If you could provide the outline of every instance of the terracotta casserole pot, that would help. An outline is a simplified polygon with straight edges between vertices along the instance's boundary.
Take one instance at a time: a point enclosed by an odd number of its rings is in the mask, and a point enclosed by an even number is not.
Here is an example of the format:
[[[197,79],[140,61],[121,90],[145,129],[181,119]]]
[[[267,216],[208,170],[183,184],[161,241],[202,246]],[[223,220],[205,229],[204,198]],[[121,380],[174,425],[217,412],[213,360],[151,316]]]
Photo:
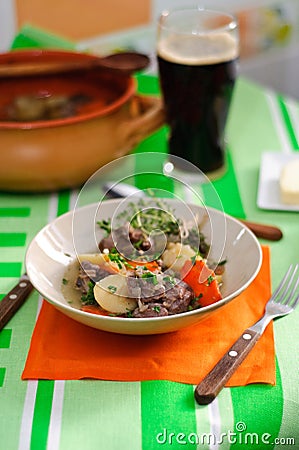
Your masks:
[[[8,77],[0,79],[0,141],[1,153],[0,176],[0,189],[12,191],[46,191],[78,186],[83,183],[100,167],[132,150],[140,141],[163,125],[164,117],[160,99],[152,97],[139,96],[135,94],[135,81],[132,77],[112,73],[104,69],[96,69],[52,75],[13,77]],[[12,116],[16,103],[21,98],[56,98],[61,96],[80,99],[74,112],[66,117],[50,118],[40,118],[33,120]],[[9,63],[59,60],[70,61],[95,58],[91,55],[71,52],[40,50],[10,52],[0,55],[0,64]]]

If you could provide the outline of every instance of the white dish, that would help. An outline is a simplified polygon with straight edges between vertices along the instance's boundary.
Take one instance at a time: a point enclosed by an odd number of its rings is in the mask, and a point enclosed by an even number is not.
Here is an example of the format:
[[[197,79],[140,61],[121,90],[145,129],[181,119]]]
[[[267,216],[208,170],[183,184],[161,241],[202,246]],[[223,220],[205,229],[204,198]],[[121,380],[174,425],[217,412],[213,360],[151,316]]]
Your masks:
[[[41,230],[30,244],[26,256],[26,267],[27,273],[33,285],[45,299],[63,313],[75,320],[89,326],[102,330],[119,333],[139,335],[171,332],[196,323],[207,317],[237,296],[253,281],[259,271],[262,260],[262,254],[260,244],[250,230],[237,220],[216,210],[195,205],[187,205],[194,214],[198,214],[199,221],[208,214],[209,220],[204,221],[202,231],[211,245],[211,258],[216,261],[223,259],[227,260],[222,293],[223,299],[218,302],[200,309],[166,317],[146,318],[127,318],[102,316],[84,312],[71,306],[64,297],[61,291],[61,284],[66,268],[76,257],[76,252],[92,253],[97,251],[97,244],[99,237],[90,231],[96,229],[95,224],[97,220],[111,218],[122,200],[107,200],[99,204],[92,204],[62,215]],[[181,205],[178,201],[167,199],[167,203],[174,210],[176,217],[183,218]]]
[[[299,205],[288,205],[281,202],[280,193],[279,180],[281,171],[284,165],[290,161],[295,159],[299,159],[299,154],[293,153],[288,154],[276,152],[266,152],[262,154],[259,179],[259,183],[257,199],[257,205],[262,209],[276,210],[293,211],[299,211]]]

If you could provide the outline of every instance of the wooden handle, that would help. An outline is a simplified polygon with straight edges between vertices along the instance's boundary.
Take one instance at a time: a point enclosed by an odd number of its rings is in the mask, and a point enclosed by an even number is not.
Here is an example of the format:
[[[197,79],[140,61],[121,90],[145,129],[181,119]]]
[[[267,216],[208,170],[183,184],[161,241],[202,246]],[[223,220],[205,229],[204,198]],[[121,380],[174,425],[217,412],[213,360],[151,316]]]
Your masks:
[[[20,279],[17,285],[4,297],[0,303],[0,331],[2,329],[16,312],[24,302],[32,290],[33,286],[26,274],[20,278]]]
[[[277,241],[281,239],[283,236],[282,231],[278,228],[274,226],[256,223],[241,219],[237,219],[249,228],[257,237],[262,238],[273,241]]]
[[[57,74],[82,70],[89,70],[93,68],[99,68],[120,74],[129,75],[145,68],[149,65],[150,61],[149,57],[143,54],[134,52],[123,52],[117,53],[103,57],[98,57],[94,55],[87,59],[67,60],[63,59],[55,61],[46,61],[37,57],[36,60],[22,62],[17,60],[14,53],[12,52],[8,62],[0,64],[0,78],[5,77],[16,77]]]
[[[8,77],[12,76],[17,77],[36,75],[46,75],[83,70],[92,69],[90,68],[94,67],[98,65],[92,60],[83,61],[73,62],[74,61],[42,62],[31,62],[12,64],[4,64],[0,65],[0,77]]]
[[[242,335],[233,345],[201,382],[197,386],[194,393],[197,403],[203,405],[211,403],[216,397],[235,371],[239,366],[256,343],[260,336],[260,334],[248,329],[243,332]]]

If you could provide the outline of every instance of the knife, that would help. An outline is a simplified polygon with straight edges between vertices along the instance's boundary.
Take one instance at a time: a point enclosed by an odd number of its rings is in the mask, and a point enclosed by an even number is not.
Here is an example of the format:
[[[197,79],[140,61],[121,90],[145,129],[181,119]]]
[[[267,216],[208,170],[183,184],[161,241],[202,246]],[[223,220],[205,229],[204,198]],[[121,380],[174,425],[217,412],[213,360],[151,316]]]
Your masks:
[[[127,197],[133,195],[139,198],[146,197],[146,193],[144,191],[137,188],[131,185],[124,183],[115,183],[111,182],[107,183],[103,186],[106,191],[105,196],[112,198],[120,198]],[[242,219],[236,218],[251,230],[257,237],[272,241],[276,241],[280,240],[283,236],[282,232],[279,228],[275,226],[257,223]]]
[[[16,286],[4,297],[0,303],[0,331],[4,327],[21,306],[24,302],[33,289],[33,286],[29,280],[28,276],[25,273],[19,280]]]

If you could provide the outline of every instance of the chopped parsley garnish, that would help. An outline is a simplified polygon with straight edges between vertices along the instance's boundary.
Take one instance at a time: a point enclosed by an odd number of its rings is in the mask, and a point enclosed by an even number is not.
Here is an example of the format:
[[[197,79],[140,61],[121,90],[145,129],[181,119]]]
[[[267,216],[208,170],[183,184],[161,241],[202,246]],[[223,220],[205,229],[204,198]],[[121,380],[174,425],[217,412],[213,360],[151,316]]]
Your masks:
[[[160,306],[155,306],[151,309],[154,311],[158,313],[160,312],[161,308]]]
[[[149,271],[145,272],[141,275],[141,278],[146,279],[147,279],[153,283],[155,285],[159,284],[158,283],[157,275]]]
[[[133,316],[133,314],[131,310],[127,309],[127,311],[126,315],[128,318],[132,318]]]
[[[140,240],[134,243],[133,245],[138,251],[143,243],[143,241],[141,238]]]
[[[165,276],[164,278],[163,276],[163,281],[166,283],[170,283],[171,285],[175,285],[175,281],[174,277],[170,276]]]
[[[190,258],[193,265],[196,263],[196,260],[199,254],[197,252],[195,255]]]
[[[130,222],[131,226],[136,229],[140,229],[147,237],[148,235],[155,230],[159,230],[160,233],[179,235],[180,233],[180,222],[175,217],[172,212],[167,211],[168,208],[161,201],[157,201],[155,207],[146,205],[142,200],[137,204],[130,203],[130,207],[134,214],[129,214],[129,217],[133,217]]]
[[[109,285],[108,288],[109,291],[114,294],[117,290],[117,287],[112,285]]]
[[[93,281],[89,281],[88,285],[89,287],[88,291],[87,293],[82,295],[81,298],[82,304],[85,305],[90,305],[97,304],[97,303],[95,299],[93,289],[95,284]]]
[[[123,258],[119,252],[114,248],[112,248],[107,255],[111,262],[115,262],[120,270],[121,269],[123,268],[123,265],[129,268],[133,269],[134,267],[130,264],[128,262],[124,257]]]
[[[189,307],[187,308],[190,310],[197,309],[201,307],[200,302],[199,304],[199,300],[203,297],[203,295],[201,292],[198,296],[194,297],[190,303]]]
[[[218,266],[221,266],[226,264],[227,262],[226,258],[225,260],[220,261],[218,264]]]
[[[68,280],[65,278],[63,278],[62,281],[63,285],[67,285],[68,284]]]
[[[207,285],[210,286],[210,284],[215,280],[215,276],[214,278],[211,274],[207,279]]]
[[[101,229],[104,229],[102,230],[106,231],[107,235],[111,233],[111,220],[109,219],[107,220],[101,220],[97,222],[97,223]]]

